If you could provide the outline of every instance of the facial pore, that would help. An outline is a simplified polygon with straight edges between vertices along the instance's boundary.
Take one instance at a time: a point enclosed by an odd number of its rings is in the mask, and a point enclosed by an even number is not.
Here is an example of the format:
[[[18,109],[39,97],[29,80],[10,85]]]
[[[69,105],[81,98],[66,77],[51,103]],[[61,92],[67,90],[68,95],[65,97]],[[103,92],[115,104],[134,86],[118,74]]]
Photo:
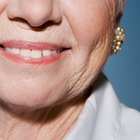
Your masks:
[[[4,56],[3,53],[0,53],[0,99],[7,103],[14,105],[35,108],[42,108],[53,104],[62,99],[71,98],[81,94],[89,85],[92,80],[96,78],[102,67],[108,55],[112,34],[112,21],[109,8],[106,0],[102,1],[98,0],[53,0],[5,0],[0,2],[0,43],[7,40],[37,42],[47,42],[70,47],[70,50],[63,56],[49,64],[37,64],[19,63],[11,60]]]

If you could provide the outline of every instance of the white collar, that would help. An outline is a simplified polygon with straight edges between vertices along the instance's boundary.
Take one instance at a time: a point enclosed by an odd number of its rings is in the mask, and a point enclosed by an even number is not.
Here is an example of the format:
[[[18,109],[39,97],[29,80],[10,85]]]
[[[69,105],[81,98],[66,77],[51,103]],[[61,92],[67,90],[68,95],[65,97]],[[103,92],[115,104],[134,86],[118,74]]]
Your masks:
[[[89,98],[88,98],[82,111],[78,118],[78,119],[74,125],[66,135],[64,138],[64,140],[115,140],[117,139],[120,127],[121,111],[121,105],[115,94],[115,93],[110,83],[105,79],[102,85],[91,94]]]

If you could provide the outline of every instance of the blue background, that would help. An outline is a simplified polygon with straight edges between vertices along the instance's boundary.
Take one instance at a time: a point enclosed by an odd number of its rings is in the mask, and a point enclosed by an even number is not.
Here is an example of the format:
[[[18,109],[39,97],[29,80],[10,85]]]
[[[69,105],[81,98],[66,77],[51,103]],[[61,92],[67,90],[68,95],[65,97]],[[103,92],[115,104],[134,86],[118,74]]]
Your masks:
[[[104,69],[104,73],[105,73],[112,83],[117,94],[120,100],[121,101],[128,106],[131,107],[138,109],[140,112],[140,0],[128,0],[125,9],[124,15],[121,21],[121,26],[125,27],[126,35],[126,39],[122,47],[123,48],[121,52],[116,55],[110,57],[107,62]]]

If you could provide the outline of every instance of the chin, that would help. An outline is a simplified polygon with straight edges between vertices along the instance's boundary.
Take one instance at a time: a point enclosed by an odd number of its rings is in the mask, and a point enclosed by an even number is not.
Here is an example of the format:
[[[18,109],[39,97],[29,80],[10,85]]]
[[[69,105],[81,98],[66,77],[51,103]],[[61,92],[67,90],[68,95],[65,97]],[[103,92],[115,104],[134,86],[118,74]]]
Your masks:
[[[39,87],[35,88],[36,86],[30,87],[18,86],[15,88],[12,84],[8,86],[9,87],[2,90],[1,88],[0,94],[0,98],[1,102],[5,104],[6,105],[11,108],[15,108],[15,110],[21,109],[34,110],[51,106],[56,102],[58,101],[60,97],[62,97],[63,96],[58,93],[63,93],[58,90],[57,89],[57,94],[56,91],[48,90],[51,88],[47,87],[44,89],[45,88]]]

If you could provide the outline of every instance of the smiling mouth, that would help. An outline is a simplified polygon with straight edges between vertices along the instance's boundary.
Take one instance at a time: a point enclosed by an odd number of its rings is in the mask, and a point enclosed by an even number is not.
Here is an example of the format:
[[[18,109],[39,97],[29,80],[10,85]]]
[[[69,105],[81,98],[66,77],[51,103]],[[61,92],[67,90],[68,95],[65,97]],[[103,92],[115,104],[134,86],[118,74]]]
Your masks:
[[[0,44],[0,52],[6,57],[12,60],[17,62],[21,62],[33,64],[47,64],[55,61],[59,59],[60,57],[71,49],[70,47],[64,47],[60,45],[51,44],[44,42],[35,42],[17,41],[7,41]]]

